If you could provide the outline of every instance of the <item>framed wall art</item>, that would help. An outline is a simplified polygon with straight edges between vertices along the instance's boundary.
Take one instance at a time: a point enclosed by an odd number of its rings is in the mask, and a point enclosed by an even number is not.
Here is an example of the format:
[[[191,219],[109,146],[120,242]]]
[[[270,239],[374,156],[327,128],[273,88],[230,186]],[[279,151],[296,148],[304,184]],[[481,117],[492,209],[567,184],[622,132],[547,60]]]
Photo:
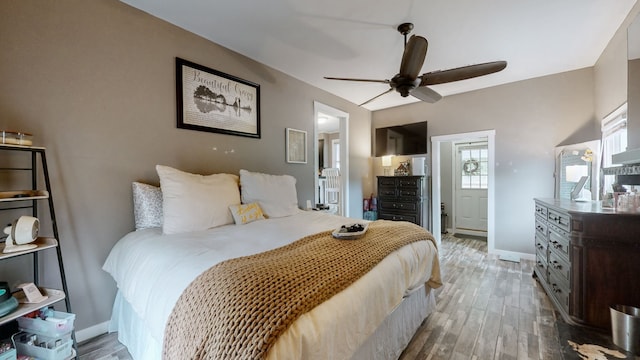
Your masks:
[[[220,133],[257,138],[260,138],[260,86],[256,84],[180,58],[176,58],[177,127],[187,129]]]
[[[288,163],[307,163],[307,132],[302,130],[298,130],[290,128],[286,128],[286,159]]]

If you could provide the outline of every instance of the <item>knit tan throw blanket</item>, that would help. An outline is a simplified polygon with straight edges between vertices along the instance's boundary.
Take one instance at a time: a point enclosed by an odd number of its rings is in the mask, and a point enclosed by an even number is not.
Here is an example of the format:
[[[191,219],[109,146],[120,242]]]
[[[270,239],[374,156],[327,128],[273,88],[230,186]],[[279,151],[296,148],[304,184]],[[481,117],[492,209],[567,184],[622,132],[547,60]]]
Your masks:
[[[279,335],[285,331],[294,320],[347,287],[371,269],[390,253],[410,243],[422,240],[434,240],[432,235],[423,228],[410,223],[379,220],[371,223],[365,236],[356,240],[338,240],[333,238],[330,231],[308,236],[286,246],[254,255],[221,262],[203,273],[190,284],[178,300],[169,318],[164,337],[163,358],[167,360],[188,359],[262,359]]]

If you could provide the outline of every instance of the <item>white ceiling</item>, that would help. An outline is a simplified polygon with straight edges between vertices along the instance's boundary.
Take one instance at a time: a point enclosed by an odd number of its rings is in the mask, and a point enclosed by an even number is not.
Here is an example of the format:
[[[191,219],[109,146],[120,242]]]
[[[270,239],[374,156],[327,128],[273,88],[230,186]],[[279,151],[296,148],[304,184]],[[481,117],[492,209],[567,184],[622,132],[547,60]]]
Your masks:
[[[322,113],[318,113],[317,124],[317,134],[328,133],[337,133],[339,130],[339,120],[337,117]]]
[[[421,72],[446,69],[489,61],[506,60],[509,66],[501,72],[478,78],[431,87],[444,96],[526,79],[593,66],[611,38],[637,0],[407,0],[383,1],[359,0],[243,0],[225,1],[203,0],[121,0],[124,2],[253,59],[357,104],[361,103],[387,90],[389,85],[373,83],[361,83],[325,80],[323,76],[381,79],[389,79],[398,72],[403,49],[403,37],[395,30],[400,23],[411,22],[415,25],[413,33],[426,37],[429,42],[427,57]],[[366,109],[375,110],[419,101],[411,96],[404,98],[394,91],[366,105]]]

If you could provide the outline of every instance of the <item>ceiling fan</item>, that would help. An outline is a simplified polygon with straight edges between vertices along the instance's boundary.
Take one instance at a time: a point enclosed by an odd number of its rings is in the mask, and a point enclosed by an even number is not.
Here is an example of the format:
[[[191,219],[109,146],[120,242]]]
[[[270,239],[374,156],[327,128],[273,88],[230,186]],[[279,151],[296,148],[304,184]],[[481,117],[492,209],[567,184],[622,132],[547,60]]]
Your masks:
[[[389,80],[384,80],[349,78],[325,77],[325,79],[338,80],[383,83],[390,85],[390,89],[364,102],[360,106],[364,105],[394,90],[398,92],[404,97],[411,95],[425,102],[434,103],[443,97],[428,86],[468,79],[501,71],[506,67],[507,61],[497,61],[465,66],[456,68],[429,72],[419,75],[426,56],[428,44],[427,40],[422,36],[412,35],[407,42],[407,36],[414,27],[412,23],[403,23],[396,28],[404,37],[405,45],[399,73]]]

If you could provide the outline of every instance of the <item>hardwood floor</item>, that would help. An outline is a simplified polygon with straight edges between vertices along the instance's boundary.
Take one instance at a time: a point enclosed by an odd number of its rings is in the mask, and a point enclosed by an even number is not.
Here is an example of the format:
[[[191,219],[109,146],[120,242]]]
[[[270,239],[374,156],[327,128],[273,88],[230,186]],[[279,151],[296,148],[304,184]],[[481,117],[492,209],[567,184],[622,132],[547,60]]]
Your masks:
[[[533,261],[523,261],[518,263],[499,260],[497,256],[487,256],[486,242],[473,239],[461,239],[451,236],[445,236],[440,251],[444,286],[437,290],[437,311],[424,322],[403,354],[402,359],[562,359],[561,349],[555,324],[556,317],[551,303],[531,275],[533,271]]]
[[[640,360],[640,356],[627,353],[613,344],[610,333],[570,325],[564,322],[535,278],[532,277],[534,262],[525,259],[518,263],[500,260],[497,256],[487,254],[486,242],[475,239],[461,238],[448,235],[443,237],[440,255],[444,286],[436,290],[437,300],[437,311],[425,320],[400,358],[404,360],[415,359],[493,359],[590,360],[631,359]]]
[[[102,335],[79,344],[78,349],[79,360],[133,360],[125,347],[117,339],[117,333],[110,333]]]
[[[629,354],[609,358],[604,353],[591,356],[579,354],[572,349],[569,339],[578,345],[592,343],[615,349],[608,334],[575,328],[565,323],[559,318],[545,293],[532,276],[534,263],[525,259],[518,263],[500,260],[495,255],[487,255],[486,242],[474,239],[443,236],[440,257],[444,285],[436,290],[437,300],[437,311],[425,320],[400,358],[404,360],[449,359],[506,359],[579,360],[635,359]],[[132,359],[127,351],[117,340],[117,334],[106,334],[79,345],[80,360]]]

